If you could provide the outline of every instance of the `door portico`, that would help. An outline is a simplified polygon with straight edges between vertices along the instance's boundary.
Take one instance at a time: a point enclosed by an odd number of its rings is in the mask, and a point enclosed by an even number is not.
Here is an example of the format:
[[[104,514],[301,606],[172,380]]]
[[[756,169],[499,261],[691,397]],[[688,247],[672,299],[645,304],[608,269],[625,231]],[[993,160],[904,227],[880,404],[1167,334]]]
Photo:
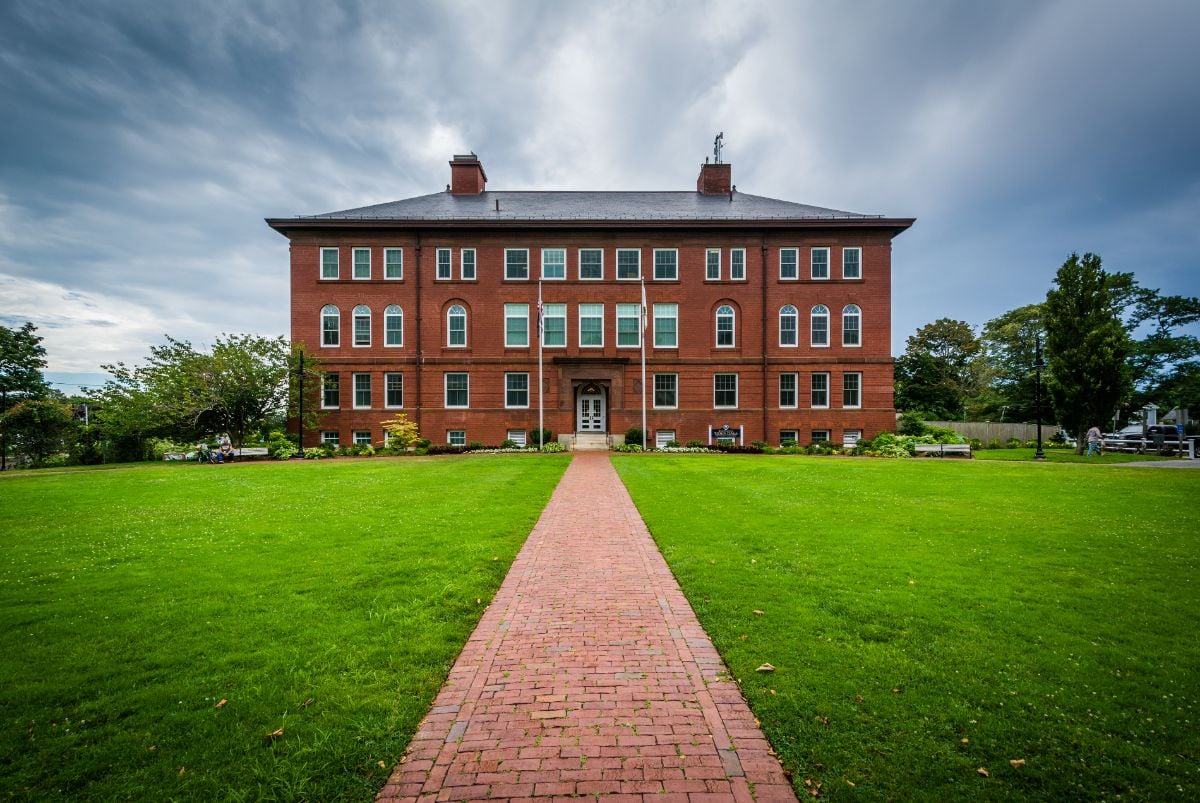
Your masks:
[[[576,398],[576,431],[582,433],[607,433],[607,396],[605,386],[595,382],[587,382],[578,387]]]

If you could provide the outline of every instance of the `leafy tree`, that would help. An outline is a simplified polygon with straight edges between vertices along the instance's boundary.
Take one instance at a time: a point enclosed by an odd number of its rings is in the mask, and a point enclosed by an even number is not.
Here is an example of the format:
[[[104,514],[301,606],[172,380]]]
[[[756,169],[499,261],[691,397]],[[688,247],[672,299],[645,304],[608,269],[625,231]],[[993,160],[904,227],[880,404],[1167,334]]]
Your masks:
[[[1042,331],[1043,304],[1030,304],[1007,312],[984,325],[981,338],[985,355],[993,371],[991,388],[993,397],[988,406],[979,411],[982,417],[1008,421],[1032,421],[1036,418],[1035,399],[1035,339]],[[1043,383],[1049,379],[1049,371],[1045,368],[1042,373]]]
[[[931,418],[957,420],[965,416],[968,400],[987,385],[987,369],[982,357],[982,344],[967,323],[944,318],[919,328],[916,333],[908,338],[904,355],[897,359],[895,368],[896,406],[904,411],[923,411]]]
[[[413,444],[420,437],[417,422],[408,419],[407,414],[402,413],[382,422],[382,427],[388,434],[388,445],[396,448],[403,449]]]
[[[1082,258],[1073,253],[1056,274],[1055,287],[1047,293],[1043,321],[1047,337],[1046,348],[1050,377],[1047,385],[1059,422],[1069,431],[1078,434],[1078,443],[1083,444],[1086,428],[1109,419],[1131,388],[1130,371],[1127,361],[1131,351],[1128,333],[1118,315],[1110,285],[1110,276],[1102,269],[1100,256],[1086,252]]]
[[[23,398],[41,398],[50,395],[51,391],[41,371],[46,367],[45,350],[41,343],[43,339],[35,334],[37,328],[32,322],[27,322],[17,329],[0,326],[0,391],[4,391],[11,400]]]
[[[0,417],[0,422],[15,451],[28,457],[34,466],[41,466],[49,456],[65,451],[74,440],[77,428],[71,406],[63,401],[46,398],[28,398],[19,402]]]

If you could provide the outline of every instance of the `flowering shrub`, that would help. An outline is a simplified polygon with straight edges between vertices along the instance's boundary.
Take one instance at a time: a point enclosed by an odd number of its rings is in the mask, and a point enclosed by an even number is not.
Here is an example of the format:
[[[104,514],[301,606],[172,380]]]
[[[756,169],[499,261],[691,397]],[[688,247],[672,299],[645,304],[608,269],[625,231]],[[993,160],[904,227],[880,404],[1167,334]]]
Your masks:
[[[623,452],[643,452],[642,446],[638,443],[627,443],[613,446],[614,451]]]
[[[900,435],[885,432],[879,434],[872,440],[860,439],[852,453],[873,456],[893,458],[907,458],[912,456],[915,450],[914,445],[918,439],[912,436]]]
[[[541,452],[552,453],[560,453],[565,451],[564,445],[556,441],[547,441],[541,448]]]
[[[324,447],[317,446],[319,447],[306,447],[303,451],[303,458],[316,460],[324,457],[328,457],[332,456],[329,450]]]
[[[669,446],[658,449],[656,451],[667,453],[717,453],[716,450],[709,449],[703,446],[689,446],[684,447],[676,446]]]

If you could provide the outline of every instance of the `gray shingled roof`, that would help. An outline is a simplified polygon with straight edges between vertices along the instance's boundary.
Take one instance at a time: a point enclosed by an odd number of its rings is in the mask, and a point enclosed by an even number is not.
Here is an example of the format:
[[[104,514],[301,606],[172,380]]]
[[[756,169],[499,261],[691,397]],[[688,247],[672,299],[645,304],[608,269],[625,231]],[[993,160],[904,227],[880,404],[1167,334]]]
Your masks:
[[[578,221],[645,220],[672,221],[713,220],[867,220],[881,217],[812,206],[737,192],[729,196],[706,196],[694,191],[486,191],[478,195],[454,195],[443,192],[358,208],[298,218],[305,221],[331,220],[398,221],[434,220],[439,221]]]

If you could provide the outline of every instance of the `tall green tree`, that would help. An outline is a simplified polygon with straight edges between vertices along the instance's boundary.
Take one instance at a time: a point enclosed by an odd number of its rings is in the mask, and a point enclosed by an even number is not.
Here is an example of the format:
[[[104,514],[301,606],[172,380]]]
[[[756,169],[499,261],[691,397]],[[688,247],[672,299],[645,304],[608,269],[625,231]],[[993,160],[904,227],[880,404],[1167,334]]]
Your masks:
[[[982,329],[981,339],[985,356],[993,371],[991,384],[992,398],[990,407],[979,411],[982,416],[994,420],[1026,422],[1035,420],[1037,413],[1035,406],[1035,338],[1041,335],[1043,304],[1030,304],[1009,311],[987,322]],[[1044,370],[1042,375],[1043,381],[1048,381],[1050,371]]]
[[[906,411],[920,411],[935,419],[959,420],[965,417],[968,401],[987,386],[987,365],[982,359],[982,344],[970,326],[965,322],[944,318],[921,327],[907,339],[905,353],[895,362],[896,408]]]
[[[0,326],[0,390],[6,393],[10,400],[25,398],[41,398],[51,394],[51,390],[44,378],[42,371],[46,366],[45,349],[41,344],[43,338],[35,334],[37,327],[29,321],[17,329]]]
[[[78,428],[70,405],[60,399],[46,398],[24,398],[0,416],[0,422],[13,450],[19,455],[24,455],[35,467],[43,464],[47,457],[65,451],[73,444]]]
[[[1058,420],[1067,430],[1077,434],[1081,446],[1085,441],[1084,434],[1091,425],[1101,425],[1108,420],[1131,389],[1131,374],[1128,362],[1131,351],[1129,335],[1119,316],[1108,274],[1102,269],[1100,256],[1085,252],[1082,258],[1074,252],[1056,273],[1053,287],[1046,295],[1043,323],[1046,334],[1046,353],[1050,375],[1047,385]]]

